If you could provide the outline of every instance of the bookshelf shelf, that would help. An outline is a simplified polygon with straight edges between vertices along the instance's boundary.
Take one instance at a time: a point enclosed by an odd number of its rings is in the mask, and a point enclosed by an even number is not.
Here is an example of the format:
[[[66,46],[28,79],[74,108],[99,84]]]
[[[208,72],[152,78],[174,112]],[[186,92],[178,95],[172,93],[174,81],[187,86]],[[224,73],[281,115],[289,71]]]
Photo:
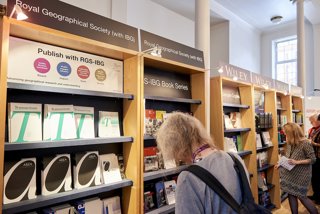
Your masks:
[[[225,103],[223,103],[223,107],[237,108],[242,109],[249,109],[250,107],[251,106],[239,104]]]
[[[188,167],[188,165],[182,165],[184,166],[179,166],[175,168],[169,169],[164,169],[156,171],[148,172],[144,173],[144,181],[148,181],[156,179],[180,173],[180,172]]]
[[[144,140],[156,140],[156,138],[152,136],[148,135],[144,135]]]
[[[201,104],[201,100],[193,99],[176,98],[170,97],[154,96],[145,96],[145,99],[150,100],[164,101],[169,102],[177,102],[184,103],[197,104]]]
[[[274,147],[273,146],[272,144],[271,146],[267,146],[259,148],[257,148],[257,153],[260,152],[267,150]]]
[[[251,131],[251,128],[239,128],[237,129],[226,129],[225,128],[224,133],[229,133],[242,132],[246,132]]]
[[[134,100],[134,95],[130,94],[114,93],[108,92],[88,91],[89,90],[72,89],[60,88],[56,87],[42,86],[28,84],[14,83],[8,83],[7,86],[8,89],[28,90],[30,91],[47,92],[56,93],[69,94],[80,95],[89,96],[106,97],[115,98]]]
[[[297,109],[292,109],[293,114],[294,113],[298,113],[302,111],[298,109]]]
[[[278,146],[281,147],[285,146],[286,144],[286,142],[279,142]]]
[[[271,184],[267,184],[267,190],[266,191],[268,191],[275,187],[275,185]],[[264,192],[266,192],[262,190],[259,190],[258,194],[259,192],[259,195],[263,193]]]
[[[252,151],[246,150],[244,151],[240,151],[237,153],[240,157],[244,157],[244,156],[252,154]]]
[[[124,137],[109,138],[105,138],[83,139],[74,139],[70,140],[52,141],[27,142],[21,143],[5,143],[5,150],[6,152],[13,151],[30,150],[37,149],[53,149],[57,148],[85,146],[98,145],[110,144],[117,143],[126,143],[133,142],[133,138],[124,136]]]
[[[148,212],[145,213],[147,214],[168,214],[174,212],[175,208],[175,204],[171,204],[173,205],[167,205],[154,210],[152,210]]]
[[[260,172],[270,169],[268,168],[273,168],[274,165],[272,164],[268,164],[264,166],[257,169],[259,173]]]
[[[123,181],[117,182],[111,184],[103,185],[81,189],[75,189],[71,191],[56,194],[47,196],[39,196],[35,199],[22,201],[20,202],[4,205],[3,206],[3,213],[6,214],[25,212],[31,210],[56,204],[63,203],[63,202],[77,199],[96,195],[114,190],[119,189],[126,187],[132,186],[134,182],[125,178]]]
[[[277,108],[277,111],[287,111],[287,109],[281,108]]]

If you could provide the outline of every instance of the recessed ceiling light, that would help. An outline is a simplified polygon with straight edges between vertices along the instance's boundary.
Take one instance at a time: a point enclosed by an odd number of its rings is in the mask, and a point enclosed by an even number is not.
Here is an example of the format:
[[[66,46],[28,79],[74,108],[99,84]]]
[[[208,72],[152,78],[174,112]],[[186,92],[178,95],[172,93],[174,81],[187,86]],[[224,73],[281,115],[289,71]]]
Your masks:
[[[277,24],[281,22],[283,18],[282,16],[275,16],[271,17],[270,21],[275,24]]]

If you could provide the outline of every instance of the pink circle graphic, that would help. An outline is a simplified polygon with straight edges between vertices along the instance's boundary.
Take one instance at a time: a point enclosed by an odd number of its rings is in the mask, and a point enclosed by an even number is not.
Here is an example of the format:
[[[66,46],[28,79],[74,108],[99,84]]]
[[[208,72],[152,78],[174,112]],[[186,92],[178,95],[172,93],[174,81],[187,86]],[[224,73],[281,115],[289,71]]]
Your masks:
[[[83,65],[82,65],[77,68],[77,72],[78,76],[82,79],[86,79],[89,78],[90,74],[90,72],[89,68]]]
[[[37,58],[34,62],[34,67],[36,70],[38,72],[43,74],[49,72],[51,66],[49,61],[47,59],[43,58]]]

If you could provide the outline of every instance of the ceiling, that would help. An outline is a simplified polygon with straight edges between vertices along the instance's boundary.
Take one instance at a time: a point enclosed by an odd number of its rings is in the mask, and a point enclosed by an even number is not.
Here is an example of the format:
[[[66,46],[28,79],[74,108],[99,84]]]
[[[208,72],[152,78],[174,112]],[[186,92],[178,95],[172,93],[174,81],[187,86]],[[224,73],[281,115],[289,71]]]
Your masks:
[[[276,15],[280,15],[284,17],[282,23],[291,22],[296,19],[296,5],[294,5],[288,0],[264,0],[266,1],[258,0],[211,0],[211,3],[217,3],[228,10],[235,14],[246,22],[258,29],[263,30],[271,27],[275,24],[270,23],[270,18]],[[157,3],[194,21],[195,0],[151,0]],[[320,23],[320,0],[305,0],[305,15],[308,20],[313,24]],[[220,11],[214,11],[214,7],[211,10],[211,24],[215,24],[225,20],[224,18],[217,15]]]

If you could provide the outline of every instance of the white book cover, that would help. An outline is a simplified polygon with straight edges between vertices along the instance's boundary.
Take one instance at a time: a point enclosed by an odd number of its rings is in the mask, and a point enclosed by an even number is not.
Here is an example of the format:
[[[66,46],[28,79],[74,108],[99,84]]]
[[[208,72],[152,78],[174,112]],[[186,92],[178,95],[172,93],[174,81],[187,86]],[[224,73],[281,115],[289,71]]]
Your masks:
[[[121,214],[121,207],[120,198],[119,196],[115,196],[115,197],[105,199],[104,201],[103,199],[103,214]]]
[[[237,128],[242,128],[241,119],[241,114],[238,112],[231,112],[230,115],[230,119],[233,126],[233,128],[239,129]]]
[[[224,140],[224,151],[227,152],[237,153],[237,149],[235,144],[232,138],[225,137]]]
[[[120,181],[122,180],[117,156],[115,154],[111,153],[112,154],[106,154],[100,155],[100,160],[102,176],[104,184],[114,183],[115,182]]]
[[[165,191],[166,201],[168,205],[175,204],[175,198],[176,186],[176,182],[173,180],[169,181],[164,182]]]
[[[229,115],[224,115],[224,119],[225,129],[233,129],[234,128],[230,119]]]
[[[8,122],[9,142],[23,142],[38,141],[42,141],[42,104],[24,103],[8,103]]]
[[[262,144],[261,137],[259,133],[256,133],[256,147],[258,148],[262,148]]]
[[[262,136],[264,144],[268,146],[272,146],[272,143],[269,132],[265,131],[267,132],[262,132]]]
[[[46,140],[55,140],[74,139],[77,137],[76,134],[76,124],[74,114],[74,110],[73,105],[54,105],[46,104],[45,107],[45,114],[46,112],[45,118],[44,131],[44,135],[46,138]]]
[[[164,168],[167,169],[176,168],[177,166],[175,160],[168,160],[164,159]]]
[[[120,128],[119,117],[118,112],[99,111],[99,119],[98,136],[101,137],[120,137]]]
[[[289,160],[287,157],[283,156],[281,156],[281,159],[280,157],[279,162],[280,166],[281,166],[290,171],[296,166],[294,165],[292,165],[288,163],[288,159]]]
[[[82,214],[88,213],[89,214],[103,214],[103,202],[99,199],[101,198],[96,197],[95,198],[91,198],[83,200],[82,200],[75,202],[75,208],[77,213]]]
[[[77,133],[77,138],[93,138],[95,137],[94,130],[94,108],[92,107],[74,106],[74,111],[76,123]]]

